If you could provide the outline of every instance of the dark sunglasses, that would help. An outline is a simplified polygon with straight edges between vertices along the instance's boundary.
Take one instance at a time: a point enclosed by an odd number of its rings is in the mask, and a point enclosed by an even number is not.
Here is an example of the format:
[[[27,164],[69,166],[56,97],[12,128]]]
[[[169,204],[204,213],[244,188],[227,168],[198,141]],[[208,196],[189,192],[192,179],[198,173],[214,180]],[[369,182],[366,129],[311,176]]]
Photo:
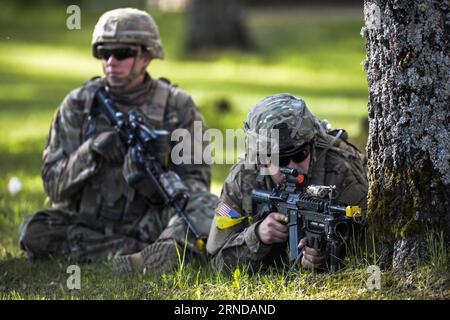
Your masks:
[[[311,147],[310,144],[306,144],[308,145],[302,146],[297,150],[293,153],[288,155],[279,154],[279,165],[283,167],[288,165],[289,164],[291,160],[296,163],[300,163],[304,161],[307,158],[311,151]]]
[[[105,60],[107,60],[112,56],[113,56],[118,60],[122,60],[133,57],[136,57],[137,53],[138,52],[134,49],[128,48],[120,48],[112,49],[101,48],[97,49],[97,54],[98,58]]]

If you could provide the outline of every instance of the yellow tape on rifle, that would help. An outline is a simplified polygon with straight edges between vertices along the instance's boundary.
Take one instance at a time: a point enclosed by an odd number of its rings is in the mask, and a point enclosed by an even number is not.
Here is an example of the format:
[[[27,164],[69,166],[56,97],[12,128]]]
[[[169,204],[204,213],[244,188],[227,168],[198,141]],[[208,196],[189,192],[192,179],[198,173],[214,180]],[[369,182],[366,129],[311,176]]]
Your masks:
[[[357,206],[347,206],[346,209],[346,216],[349,217],[361,217],[362,215],[362,211],[361,207]]]

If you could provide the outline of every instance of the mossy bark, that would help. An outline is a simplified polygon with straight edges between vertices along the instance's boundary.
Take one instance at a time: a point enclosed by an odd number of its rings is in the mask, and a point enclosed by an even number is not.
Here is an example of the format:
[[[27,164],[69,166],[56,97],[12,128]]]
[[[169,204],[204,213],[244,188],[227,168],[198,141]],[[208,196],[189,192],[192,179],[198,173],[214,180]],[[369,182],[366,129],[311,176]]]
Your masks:
[[[364,35],[366,39],[367,59],[365,65],[368,77],[369,91],[369,139],[367,149],[369,161],[369,180],[368,217],[369,227],[378,235],[387,263],[398,269],[414,267],[417,261],[427,257],[427,248],[424,241],[426,232],[443,231],[448,245],[450,233],[450,162],[450,137],[449,133],[450,111],[450,5],[448,0],[365,0],[365,22]]]

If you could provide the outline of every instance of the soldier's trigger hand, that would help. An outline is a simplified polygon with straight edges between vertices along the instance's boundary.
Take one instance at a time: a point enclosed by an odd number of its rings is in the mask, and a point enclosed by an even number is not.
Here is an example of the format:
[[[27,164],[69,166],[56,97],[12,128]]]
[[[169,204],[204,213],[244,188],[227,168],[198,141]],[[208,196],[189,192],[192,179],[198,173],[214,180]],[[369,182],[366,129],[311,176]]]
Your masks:
[[[288,237],[287,217],[280,213],[272,212],[261,222],[257,226],[255,231],[259,239],[265,244],[281,243],[287,241]]]
[[[93,151],[107,161],[107,162],[115,164],[122,164],[124,159],[125,151],[125,147],[122,142],[119,135],[116,131],[107,131],[99,134],[93,139],[91,146],[91,150]]]
[[[146,197],[152,198],[152,195],[155,191],[148,178],[142,166],[138,160],[138,156],[136,148],[130,147],[127,152],[124,162],[123,166],[122,171],[123,176],[126,182],[139,193],[143,196]]]

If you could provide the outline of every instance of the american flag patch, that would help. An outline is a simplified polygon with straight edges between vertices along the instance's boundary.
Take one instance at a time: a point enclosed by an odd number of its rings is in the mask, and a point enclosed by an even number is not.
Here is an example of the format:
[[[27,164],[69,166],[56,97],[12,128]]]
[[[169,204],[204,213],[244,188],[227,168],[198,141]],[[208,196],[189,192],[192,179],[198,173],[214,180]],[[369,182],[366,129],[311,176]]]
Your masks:
[[[235,218],[240,218],[240,214],[239,214],[227,205],[226,203],[220,202],[216,210],[216,214],[221,216]]]

